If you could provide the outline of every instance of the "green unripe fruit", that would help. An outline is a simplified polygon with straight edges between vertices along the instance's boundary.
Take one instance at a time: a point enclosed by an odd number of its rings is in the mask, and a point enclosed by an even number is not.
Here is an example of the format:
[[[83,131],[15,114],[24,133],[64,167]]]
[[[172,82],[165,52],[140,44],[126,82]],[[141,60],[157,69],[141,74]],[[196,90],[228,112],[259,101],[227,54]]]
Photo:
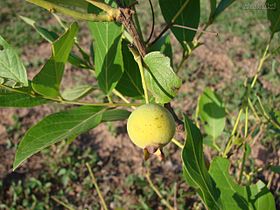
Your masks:
[[[170,112],[162,106],[155,104],[147,104],[139,107],[131,113],[128,119],[127,128],[128,134],[133,143],[139,147],[143,149],[150,147],[160,148],[169,143],[173,137],[175,133],[175,127],[176,127],[174,119]]]

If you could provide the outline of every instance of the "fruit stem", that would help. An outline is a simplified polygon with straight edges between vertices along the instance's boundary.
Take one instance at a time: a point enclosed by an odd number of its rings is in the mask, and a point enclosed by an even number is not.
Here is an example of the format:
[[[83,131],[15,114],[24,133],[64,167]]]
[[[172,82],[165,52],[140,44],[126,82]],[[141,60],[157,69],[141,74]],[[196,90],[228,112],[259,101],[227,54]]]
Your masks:
[[[114,94],[124,101],[125,103],[130,104],[131,104],[129,100],[128,99],[123,96],[125,95],[123,95],[118,91],[115,89],[113,89],[112,93],[113,91],[113,95]],[[131,106],[131,108],[136,109],[136,107],[135,106]]]
[[[144,70],[142,62],[142,58],[141,57],[137,51],[131,47],[129,47],[129,48],[133,55],[136,62],[137,62],[140,72],[142,84],[144,92],[145,100],[146,104],[149,104],[149,100],[147,88],[145,79]]]
[[[179,142],[179,141],[174,138],[172,138],[171,142],[178,146],[179,148],[183,149],[184,147],[184,145]]]
[[[92,182],[95,187],[97,192],[100,199],[101,204],[104,210],[108,210],[108,208],[103,197],[101,192],[98,186],[96,179],[90,166],[87,162],[86,165],[86,166],[90,174],[90,176],[92,180]]]

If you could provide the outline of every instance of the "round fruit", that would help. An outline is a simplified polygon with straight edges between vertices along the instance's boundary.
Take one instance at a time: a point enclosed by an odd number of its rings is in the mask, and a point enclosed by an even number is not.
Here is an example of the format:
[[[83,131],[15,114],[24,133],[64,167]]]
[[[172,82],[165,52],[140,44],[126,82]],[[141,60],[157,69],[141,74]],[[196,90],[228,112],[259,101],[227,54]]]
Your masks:
[[[173,117],[169,111],[163,107],[159,105],[155,104],[147,104],[139,107],[130,114],[127,125],[128,134],[133,143],[139,147],[145,149],[151,147],[156,148],[160,148],[170,142],[173,137],[175,133],[175,122]]]

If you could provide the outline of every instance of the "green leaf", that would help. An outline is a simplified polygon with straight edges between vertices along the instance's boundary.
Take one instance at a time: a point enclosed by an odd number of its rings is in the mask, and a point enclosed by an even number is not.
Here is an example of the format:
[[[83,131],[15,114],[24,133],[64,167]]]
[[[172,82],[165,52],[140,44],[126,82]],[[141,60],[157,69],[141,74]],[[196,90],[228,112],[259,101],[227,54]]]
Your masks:
[[[1,77],[12,80],[24,86],[28,86],[28,82],[26,70],[15,49],[12,48],[4,39],[0,34],[0,77]],[[1,47],[3,48],[1,51]]]
[[[126,110],[114,109],[110,109],[112,110],[107,110],[107,111],[103,113],[102,119],[102,123],[103,122],[120,121],[125,120],[129,117],[130,113],[130,112]]]
[[[29,25],[33,27],[44,39],[51,43],[55,41],[55,40],[60,37],[54,32],[50,31],[45,28],[42,27],[35,23],[37,22],[29,18],[23,16],[19,16],[21,19]]]
[[[271,34],[273,35],[275,33],[280,31],[280,8],[279,1],[277,0],[267,0],[266,3],[266,4],[269,8],[267,10],[267,17],[271,24],[270,26]]]
[[[212,16],[210,18],[212,21],[218,16],[228,7],[237,0],[221,0],[220,3],[219,3],[217,8],[216,8],[214,13],[212,13]]]
[[[126,96],[133,97],[142,97],[143,95],[143,90],[142,85],[140,72],[137,64],[133,56],[128,47],[128,43],[123,41],[122,48],[123,58],[124,68],[124,72],[121,78],[116,87],[117,90],[121,93]]]
[[[199,116],[203,123],[204,123],[204,127],[207,134],[211,136],[214,140],[219,136],[221,135],[224,129],[225,125],[225,108],[223,103],[220,97],[214,92],[209,88],[206,88],[201,96],[200,96],[198,104],[199,108]]]
[[[182,158],[183,164],[184,176],[189,185],[196,188],[201,198],[208,208],[212,210],[223,210],[220,199],[220,191],[216,188],[215,183],[212,179],[207,170],[204,159],[202,137],[200,132],[198,128],[189,120],[187,116],[185,116],[184,119],[185,126],[185,130],[187,134],[187,139],[186,139],[184,147],[182,151]]]
[[[210,18],[213,17],[214,14],[216,9],[217,1],[218,0],[209,0],[210,4]]]
[[[159,51],[163,54],[169,57],[171,62],[171,67],[173,63],[172,59],[173,57],[172,47],[171,44],[170,35],[169,33],[165,35],[160,38],[157,42],[153,44],[150,50],[151,51]]]
[[[123,31],[122,27],[114,23],[110,22],[92,22],[88,24],[95,41],[94,45],[95,59],[94,57],[95,63],[95,69],[98,82],[100,87],[104,92],[105,94],[109,94],[116,86],[118,82],[121,78],[123,73],[123,66],[124,66],[121,47],[121,36]]]
[[[3,88],[0,88],[0,107],[32,107],[44,104],[49,102],[48,100],[40,98],[33,97],[27,94],[23,93],[18,93],[7,90]]]
[[[35,77],[32,82],[32,86],[35,91],[40,94],[52,98],[59,98],[60,94],[60,86],[64,72],[64,65],[68,59],[70,53],[74,43],[74,39],[78,31],[78,27],[77,23],[73,23],[67,31],[58,39],[54,42],[52,46],[53,52],[52,56],[46,63],[41,70]]]
[[[62,96],[65,100],[72,101],[79,99],[80,99],[88,94],[93,91],[93,87],[89,85],[81,85],[79,86],[74,87],[64,90],[61,94]]]
[[[257,182],[257,184],[248,186],[239,186],[228,173],[230,164],[229,160],[220,157],[216,157],[211,163],[209,172],[214,180],[217,186],[221,192],[221,200],[223,204],[223,210],[236,210],[240,209],[241,210],[245,209],[252,210],[264,210],[262,209],[271,210],[275,210],[275,204],[273,195],[269,191],[264,183],[260,181]]]
[[[127,118],[130,113],[124,110],[107,110],[102,107],[83,106],[83,107],[74,108],[69,110],[53,114],[48,116],[41,121],[37,124],[28,130],[18,146],[13,166],[14,171],[21,163],[34,154],[40,151],[49,146],[65,139],[68,139],[74,136],[77,136],[97,126],[102,122],[119,120],[123,120]]]
[[[159,52],[151,52],[144,57],[144,61],[148,68],[145,72],[145,77],[148,88],[155,98],[157,103],[167,103],[169,102],[176,96],[177,92],[181,85],[181,80],[175,73],[172,68],[170,63],[170,59]]]
[[[77,35],[78,29],[78,25],[75,21],[64,34],[57,40],[53,43],[52,48],[53,53],[52,55],[53,59],[57,62],[66,63],[67,60],[74,44],[76,35]]]
[[[64,63],[57,62],[52,59],[49,59],[38,74],[33,78],[32,82],[32,86],[34,90],[35,91],[39,94],[46,96],[50,98],[59,98],[60,94],[60,84],[63,76],[64,70]]]
[[[62,6],[72,8],[72,9],[75,8],[77,10],[83,11],[87,11],[89,4],[87,1],[81,0],[46,0],[50,2],[56,3]]]
[[[45,40],[51,43],[55,42],[55,40],[59,38],[59,35],[56,33],[52,31],[50,31],[43,27],[39,26],[38,25],[35,21],[29,18],[22,16],[20,16],[20,18],[33,27]],[[72,52],[69,55],[68,60],[71,64],[77,67],[82,68],[89,68],[89,67],[85,62],[85,61],[78,56]]]
[[[200,19],[200,1],[198,0],[173,0],[172,3],[168,0],[159,0],[159,4],[162,12],[162,14],[167,24],[173,23],[178,25],[190,27],[196,29],[198,28]],[[177,39],[181,44],[184,48],[185,46],[185,42],[189,42],[188,43],[192,41],[196,33],[195,31],[176,27],[171,27],[171,30]]]

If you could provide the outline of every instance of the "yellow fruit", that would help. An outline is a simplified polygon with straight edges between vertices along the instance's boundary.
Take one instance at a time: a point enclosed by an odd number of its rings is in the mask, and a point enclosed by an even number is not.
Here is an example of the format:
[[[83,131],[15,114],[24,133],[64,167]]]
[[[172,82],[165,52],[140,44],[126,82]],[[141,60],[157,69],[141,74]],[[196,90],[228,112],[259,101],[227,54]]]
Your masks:
[[[168,144],[173,137],[175,133],[175,122],[173,117],[169,111],[163,107],[159,105],[155,104],[147,104],[139,107],[133,111],[128,120],[127,127],[128,134],[133,143],[139,147],[143,149],[150,147],[157,148],[161,148],[165,145]]]

